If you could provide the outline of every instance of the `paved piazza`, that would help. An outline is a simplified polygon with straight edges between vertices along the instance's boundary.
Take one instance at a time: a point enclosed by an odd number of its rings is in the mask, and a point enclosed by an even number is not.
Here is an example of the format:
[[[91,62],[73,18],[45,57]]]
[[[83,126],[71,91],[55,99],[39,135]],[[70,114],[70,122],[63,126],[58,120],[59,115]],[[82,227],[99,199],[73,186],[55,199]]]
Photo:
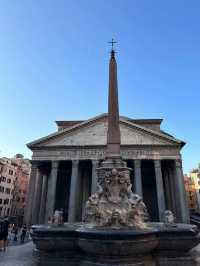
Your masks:
[[[8,247],[7,251],[5,252],[0,252],[0,266],[55,266],[53,265],[60,266],[78,266],[78,264],[74,262],[72,263],[64,261],[63,260],[59,258],[49,259],[48,257],[42,258],[40,258],[34,250],[34,246],[32,242],[22,245],[18,246],[14,246]],[[197,259],[197,266],[200,266],[200,245],[198,245],[193,252],[193,253]]]
[[[42,258],[39,257],[36,251],[34,251],[34,246],[32,242],[23,245],[17,246],[12,246],[8,247],[6,252],[0,251],[0,266],[55,266],[53,265],[60,266],[79,266],[74,262],[72,263],[61,260],[63,259],[57,258],[53,258],[49,259],[48,257]]]

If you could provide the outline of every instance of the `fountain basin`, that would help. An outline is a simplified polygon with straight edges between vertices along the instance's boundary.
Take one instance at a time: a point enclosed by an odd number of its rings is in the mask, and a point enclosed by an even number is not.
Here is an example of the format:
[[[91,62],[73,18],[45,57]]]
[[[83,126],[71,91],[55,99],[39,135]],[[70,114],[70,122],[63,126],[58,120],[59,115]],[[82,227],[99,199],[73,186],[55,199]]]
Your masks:
[[[114,256],[122,255],[143,254],[149,252],[154,249],[158,245],[158,240],[156,236],[157,229],[146,229],[142,230],[136,229],[121,229],[99,228],[93,228],[89,225],[85,224],[77,223],[70,224],[70,223],[63,226],[47,225],[36,225],[32,226],[32,237],[37,249],[41,251],[49,252],[76,251],[78,250],[95,255]]]
[[[167,226],[166,224],[162,223],[150,223],[147,225],[158,230],[156,234],[158,239],[159,239],[158,244],[155,250],[156,253],[160,255],[166,255],[169,257],[185,255],[194,247],[200,242],[200,236],[198,232],[198,228],[196,226],[189,224],[176,224]]]
[[[193,260],[190,256],[189,251],[200,242],[197,226],[186,224],[167,225],[162,223],[148,223],[146,229],[136,229],[130,228],[122,229],[103,228],[93,227],[89,224],[79,223],[68,223],[62,226],[48,225],[34,225],[32,228],[32,237],[37,249],[42,253],[55,254],[63,258],[67,256],[71,258],[76,257],[79,262],[75,265],[88,266],[102,266],[113,265],[126,266],[139,265],[144,266],[148,265],[157,266],[180,265],[184,262],[185,266],[190,266],[195,265]]]
[[[74,224],[69,224],[66,226],[44,225],[36,225],[32,226],[32,235],[33,241],[36,246],[37,250],[45,252],[75,252],[77,249],[77,240],[76,225]]]
[[[102,228],[100,229],[96,228],[91,228],[83,227],[76,230],[79,234],[78,245],[81,250],[89,254],[97,256],[132,256],[137,254],[141,254],[150,253],[156,247],[158,243],[158,239],[156,238],[155,229],[148,230],[146,229],[142,230],[134,229],[136,230],[130,229],[118,229]]]

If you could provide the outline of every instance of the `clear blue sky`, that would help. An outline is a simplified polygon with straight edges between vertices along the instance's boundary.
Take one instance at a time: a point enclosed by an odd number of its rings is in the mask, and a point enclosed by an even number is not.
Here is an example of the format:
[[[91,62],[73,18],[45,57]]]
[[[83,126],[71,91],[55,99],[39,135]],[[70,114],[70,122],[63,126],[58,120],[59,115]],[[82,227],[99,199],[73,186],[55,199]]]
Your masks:
[[[187,171],[196,166],[200,161],[200,56],[200,1],[169,1],[130,0],[70,0],[23,0],[19,1],[3,0],[0,3],[0,142],[0,156],[11,156],[19,152],[31,158],[31,153],[24,144],[55,131],[55,120],[86,119],[107,111],[107,92],[109,48],[107,41],[114,37],[118,42],[117,51],[118,73],[120,102],[120,114],[136,118],[164,118],[163,129],[188,143],[183,149],[184,170]]]

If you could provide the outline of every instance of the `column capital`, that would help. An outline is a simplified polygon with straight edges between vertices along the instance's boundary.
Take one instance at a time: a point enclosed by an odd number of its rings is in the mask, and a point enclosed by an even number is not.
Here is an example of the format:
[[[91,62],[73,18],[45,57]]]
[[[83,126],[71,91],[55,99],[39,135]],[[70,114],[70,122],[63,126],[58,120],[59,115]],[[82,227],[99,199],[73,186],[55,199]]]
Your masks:
[[[72,168],[77,168],[79,164],[79,160],[72,160]]]
[[[157,160],[159,159],[155,160],[154,159],[154,164],[155,168],[160,168],[161,166],[161,160]]]
[[[59,164],[59,161],[51,161],[51,168],[53,169],[54,168],[58,168]]]
[[[176,161],[175,159],[175,164],[176,168],[182,168],[182,160],[181,159],[177,159]]]
[[[33,168],[37,168],[39,164],[39,161],[30,160],[32,170]]]
[[[134,162],[134,166],[140,168],[141,166],[141,160],[139,159],[135,159]]]
[[[90,160],[92,161],[92,165],[95,166],[97,166],[99,164],[99,160],[95,159],[92,159],[94,160]]]

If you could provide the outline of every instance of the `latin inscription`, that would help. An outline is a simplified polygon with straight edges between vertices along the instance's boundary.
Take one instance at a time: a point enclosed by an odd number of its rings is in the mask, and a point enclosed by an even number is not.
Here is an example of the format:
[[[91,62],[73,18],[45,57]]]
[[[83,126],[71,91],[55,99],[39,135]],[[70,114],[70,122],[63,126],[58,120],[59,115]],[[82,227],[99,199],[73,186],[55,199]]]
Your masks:
[[[99,159],[103,159],[105,156],[105,149],[101,148],[102,149],[99,148],[95,149],[81,149],[59,150],[42,150],[34,151],[33,156],[33,160],[68,160]],[[122,157],[126,159],[165,159],[163,158],[170,159],[179,159],[180,155],[178,149],[174,148],[162,148],[154,149],[156,148],[138,149],[136,148],[132,149],[126,149],[122,147],[121,152]]]

